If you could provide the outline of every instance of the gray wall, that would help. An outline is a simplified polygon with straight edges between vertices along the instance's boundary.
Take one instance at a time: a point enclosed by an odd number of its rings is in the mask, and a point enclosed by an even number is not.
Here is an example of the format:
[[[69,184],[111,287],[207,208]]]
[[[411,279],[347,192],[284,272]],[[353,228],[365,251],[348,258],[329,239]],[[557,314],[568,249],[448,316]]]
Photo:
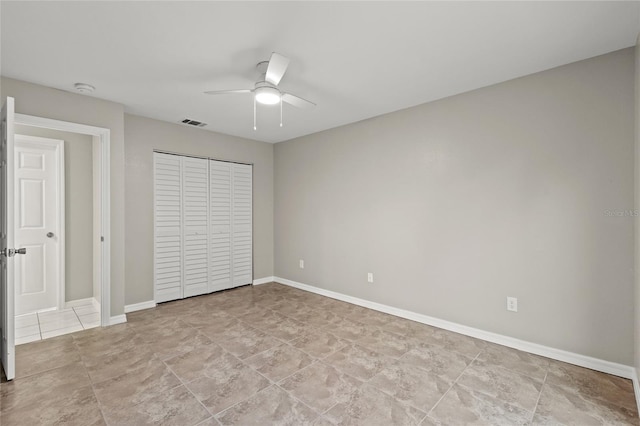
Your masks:
[[[111,316],[124,314],[124,261],[125,257],[124,236],[124,109],[122,105],[88,96],[81,95],[4,77],[0,81],[0,98],[10,96],[16,98],[16,112],[24,114],[95,126],[110,129],[110,168],[111,235],[106,237],[111,239],[111,272]]]
[[[25,135],[36,136],[64,140],[65,174],[65,300],[70,301],[93,297],[93,151],[92,136],[46,129],[24,126],[16,126],[15,133]]]
[[[153,300],[153,149],[240,162],[253,163],[254,207],[254,279],[273,276],[273,145],[207,131],[202,129],[192,128],[133,115],[125,114],[126,198],[126,229],[125,248],[127,253],[126,264],[126,305]]]
[[[634,207],[634,129],[633,118],[634,52],[631,48],[375,118],[275,145],[275,269],[276,276],[548,346],[628,365],[633,365],[633,217],[625,213]],[[519,313],[506,312],[505,297],[519,298]],[[374,284],[366,283],[367,272],[374,272]],[[298,268],[298,259],[305,259],[305,269]]]

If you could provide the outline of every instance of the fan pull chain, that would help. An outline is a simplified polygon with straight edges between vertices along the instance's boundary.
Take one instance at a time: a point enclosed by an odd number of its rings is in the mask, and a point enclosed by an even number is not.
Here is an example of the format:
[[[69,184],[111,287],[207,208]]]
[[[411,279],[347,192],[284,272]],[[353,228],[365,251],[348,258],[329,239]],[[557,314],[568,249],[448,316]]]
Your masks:
[[[256,121],[256,100],[254,95],[254,97],[254,115],[254,125],[253,127],[255,132],[257,130]]]
[[[283,110],[282,101],[282,97],[280,97],[280,127],[283,127]]]

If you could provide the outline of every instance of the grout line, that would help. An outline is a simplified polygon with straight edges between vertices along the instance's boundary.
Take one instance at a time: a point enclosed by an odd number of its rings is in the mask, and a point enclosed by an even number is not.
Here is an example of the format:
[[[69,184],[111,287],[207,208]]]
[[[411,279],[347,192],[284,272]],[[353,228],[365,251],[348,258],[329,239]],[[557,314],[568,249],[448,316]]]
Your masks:
[[[428,417],[431,413],[439,404],[458,381],[460,378],[464,373],[473,363],[480,355],[481,352],[476,355],[476,356],[463,370],[448,389],[427,413],[427,415],[420,421],[424,420],[424,418]]]
[[[533,421],[533,419],[537,410],[542,393],[546,384],[546,380],[548,375],[548,371],[547,371],[543,380],[542,384],[536,403],[533,410],[532,411],[531,421]]]
[[[181,384],[179,385],[184,387],[206,411],[208,414],[209,412],[210,417],[215,419],[214,415],[213,414],[199,399],[186,384],[171,368],[166,362],[165,360],[161,360],[161,361],[170,372],[178,379]],[[206,419],[199,423],[201,423],[209,419]]]
[[[80,361],[86,373],[95,399],[99,409],[104,422],[108,426],[109,426],[109,422],[108,422],[103,410],[103,405],[99,400],[95,391],[95,389],[93,381],[90,376],[87,368],[81,356]],[[75,340],[74,343],[75,348],[76,346],[76,351],[80,352],[80,351],[79,347],[75,344]]]
[[[72,308],[72,310],[78,321],[83,330],[87,330],[86,329],[84,326],[84,325],[80,319],[79,315],[78,314],[75,309],[76,308]]]
[[[35,314],[37,319],[38,324],[38,328],[40,336],[40,340],[43,340],[42,333],[42,328],[40,322],[39,314],[37,313]]]

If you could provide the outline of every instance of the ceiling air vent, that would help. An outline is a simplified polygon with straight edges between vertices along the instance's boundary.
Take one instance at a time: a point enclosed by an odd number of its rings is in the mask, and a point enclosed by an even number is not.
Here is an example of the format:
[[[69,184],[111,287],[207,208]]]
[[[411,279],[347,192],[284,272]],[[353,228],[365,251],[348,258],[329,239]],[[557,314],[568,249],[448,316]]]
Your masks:
[[[203,127],[207,125],[207,124],[202,122],[190,119],[185,119],[181,121],[181,123],[197,127]]]

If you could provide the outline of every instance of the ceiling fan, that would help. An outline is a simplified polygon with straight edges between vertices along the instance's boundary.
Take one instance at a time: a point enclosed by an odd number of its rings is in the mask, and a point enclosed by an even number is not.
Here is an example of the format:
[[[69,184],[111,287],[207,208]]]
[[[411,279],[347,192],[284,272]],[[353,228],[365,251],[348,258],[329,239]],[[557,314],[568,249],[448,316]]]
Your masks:
[[[299,108],[312,108],[317,104],[292,94],[281,91],[278,87],[278,85],[285,73],[290,62],[289,58],[275,52],[274,51],[268,61],[263,61],[258,63],[256,67],[261,74],[253,89],[228,90],[216,91],[208,91],[203,93],[210,95],[233,94],[241,94],[254,93],[254,130],[256,130],[256,103],[267,105],[271,105],[280,104],[280,112],[281,114],[280,127],[282,127],[282,103],[285,102]]]

